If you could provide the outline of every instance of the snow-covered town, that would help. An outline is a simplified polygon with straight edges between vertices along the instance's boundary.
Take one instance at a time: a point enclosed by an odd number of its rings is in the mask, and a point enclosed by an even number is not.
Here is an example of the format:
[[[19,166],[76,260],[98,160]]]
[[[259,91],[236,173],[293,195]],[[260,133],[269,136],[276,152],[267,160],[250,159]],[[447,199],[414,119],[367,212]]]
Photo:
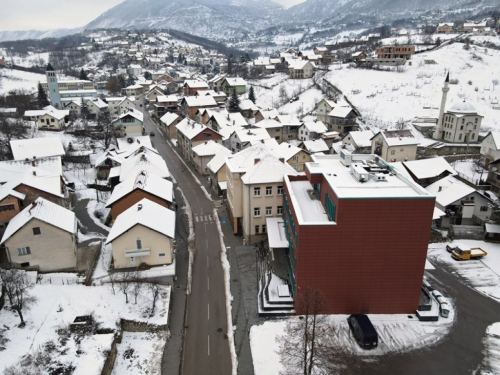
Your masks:
[[[140,18],[117,24],[112,11],[122,15],[137,12],[139,0],[127,0],[81,28],[23,32],[0,28],[0,374],[33,374],[133,375],[138,374],[410,374],[500,374],[500,13],[497,6],[463,4],[459,12],[444,4],[442,12],[415,10],[419,17],[367,19],[335,25],[295,21],[274,27],[254,12],[262,5],[230,5],[235,17],[227,20],[228,35],[220,35],[220,8],[209,4],[207,19],[186,24],[186,13],[162,26],[159,20],[167,9],[155,8],[159,18]],[[279,11],[307,15],[310,0],[262,9],[277,23]],[[252,30],[234,25],[244,8],[258,21]],[[213,27],[195,25],[213,18]]]

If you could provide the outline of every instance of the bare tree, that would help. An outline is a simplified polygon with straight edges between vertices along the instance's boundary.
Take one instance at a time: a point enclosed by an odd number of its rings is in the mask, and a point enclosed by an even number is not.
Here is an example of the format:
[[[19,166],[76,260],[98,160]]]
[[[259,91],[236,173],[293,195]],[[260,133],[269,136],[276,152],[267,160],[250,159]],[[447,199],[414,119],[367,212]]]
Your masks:
[[[398,130],[402,130],[406,128],[406,124],[403,118],[399,118],[396,122],[395,124],[395,128]]]
[[[326,304],[326,300],[324,296],[318,289],[306,287],[298,295],[296,302],[296,308],[297,312],[302,314],[299,318],[291,320],[287,322],[284,335],[277,338],[280,344],[279,353],[281,357],[281,362],[284,366],[285,370],[283,374],[294,374],[303,373],[304,375],[321,374],[322,370],[318,366],[319,362],[318,357],[318,347],[328,334],[328,326],[325,314],[321,315],[325,310]]]
[[[118,283],[118,289],[124,294],[126,299],[126,300],[127,305],[129,301],[128,298],[128,294],[132,287],[132,276],[129,272],[126,272],[122,273]]]
[[[13,118],[9,118],[3,115],[0,115],[0,152],[4,159],[12,157],[12,151],[10,145],[10,141],[14,139],[23,139],[28,137],[29,133],[29,127],[25,121],[21,117]]]
[[[115,286],[117,282],[117,280],[118,274],[114,272],[110,272],[108,269],[108,274],[109,282],[112,288],[113,295],[114,295],[116,294],[115,290]]]
[[[141,277],[140,278],[140,274],[137,270],[132,276],[133,282],[132,289],[131,291],[134,297],[134,304],[137,304],[137,298],[141,291],[143,286],[143,281]]]
[[[156,300],[157,300],[159,295],[160,289],[159,285],[155,282],[150,282],[152,283],[147,284],[147,288],[150,292],[152,296],[152,303],[151,316],[153,316],[155,311]]]
[[[0,269],[0,277],[5,288],[11,306],[18,314],[21,321],[20,327],[24,327],[25,323],[23,314],[23,310],[29,310],[30,306],[34,304],[38,299],[34,296],[30,295],[30,290],[35,286],[29,279],[25,271],[10,269]]]

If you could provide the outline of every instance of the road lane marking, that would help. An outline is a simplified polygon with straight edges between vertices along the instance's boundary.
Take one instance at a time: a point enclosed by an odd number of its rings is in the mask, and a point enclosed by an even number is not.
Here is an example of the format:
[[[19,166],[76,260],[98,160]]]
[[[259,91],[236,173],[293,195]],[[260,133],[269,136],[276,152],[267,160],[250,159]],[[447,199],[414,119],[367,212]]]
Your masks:
[[[208,334],[208,356],[210,356],[210,337]]]
[[[207,277],[207,290],[209,290],[209,277]]]
[[[208,316],[207,314],[208,317],[208,321],[209,319],[209,313],[210,309],[209,308],[209,303],[208,305],[208,310],[207,308]]]
[[[206,246],[208,250],[208,239],[206,239]]]
[[[209,258],[207,255],[207,268],[209,268]]]

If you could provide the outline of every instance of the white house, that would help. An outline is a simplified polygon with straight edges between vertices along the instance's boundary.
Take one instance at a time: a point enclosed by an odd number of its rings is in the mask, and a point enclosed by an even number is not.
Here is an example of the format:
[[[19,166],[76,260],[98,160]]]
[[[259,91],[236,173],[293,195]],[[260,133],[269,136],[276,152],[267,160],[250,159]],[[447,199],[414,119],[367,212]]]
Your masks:
[[[500,132],[496,131],[490,131],[483,139],[481,143],[481,147],[480,152],[483,164],[486,168],[490,162],[500,159]]]

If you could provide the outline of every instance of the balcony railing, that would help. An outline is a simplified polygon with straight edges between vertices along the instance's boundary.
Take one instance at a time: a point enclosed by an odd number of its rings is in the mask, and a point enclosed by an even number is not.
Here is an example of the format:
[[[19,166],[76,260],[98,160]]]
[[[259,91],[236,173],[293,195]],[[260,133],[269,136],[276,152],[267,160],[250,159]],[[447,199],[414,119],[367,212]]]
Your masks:
[[[151,253],[150,249],[148,248],[144,249],[140,249],[124,250],[124,253],[125,257],[129,258],[134,257],[140,257],[149,256]]]

